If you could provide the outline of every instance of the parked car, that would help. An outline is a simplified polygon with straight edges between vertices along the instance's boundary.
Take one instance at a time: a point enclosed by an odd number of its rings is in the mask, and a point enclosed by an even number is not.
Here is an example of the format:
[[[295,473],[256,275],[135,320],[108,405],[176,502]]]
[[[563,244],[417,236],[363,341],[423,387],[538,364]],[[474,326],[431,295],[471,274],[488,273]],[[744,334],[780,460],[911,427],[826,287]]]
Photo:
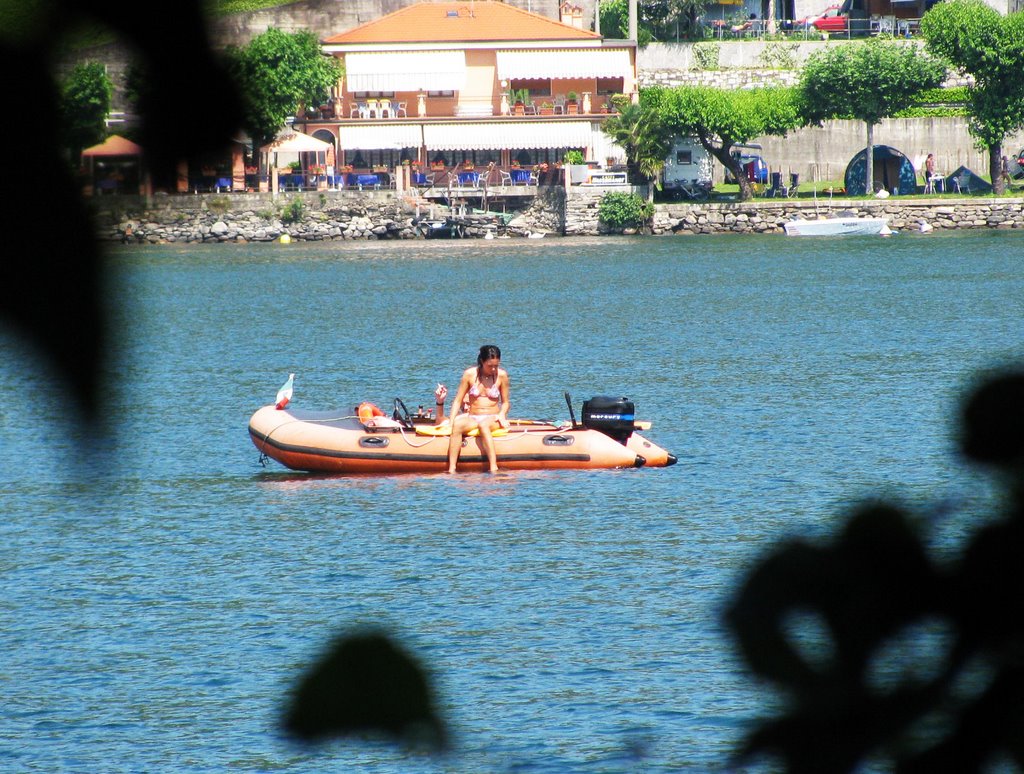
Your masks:
[[[825,11],[814,19],[810,24],[819,31],[824,32],[847,32],[849,21],[849,15],[843,11],[842,7],[838,5],[832,5],[825,9]]]

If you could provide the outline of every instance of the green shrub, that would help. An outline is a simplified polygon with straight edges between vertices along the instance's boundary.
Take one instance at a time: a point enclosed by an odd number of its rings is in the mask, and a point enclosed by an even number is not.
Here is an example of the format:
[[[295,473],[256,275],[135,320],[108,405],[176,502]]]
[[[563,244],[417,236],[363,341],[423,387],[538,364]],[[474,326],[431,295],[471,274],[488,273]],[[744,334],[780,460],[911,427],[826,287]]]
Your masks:
[[[302,199],[296,198],[284,207],[281,218],[282,222],[287,223],[294,223],[302,220],[304,213],[304,205]]]
[[[578,150],[568,150],[564,155],[564,163],[567,164],[580,165],[584,163],[584,156],[582,152]]]
[[[209,210],[220,215],[226,212],[230,209],[230,201],[228,197],[224,196],[215,196],[209,198],[206,203]]]
[[[653,216],[654,208],[652,204],[642,197],[634,193],[610,192],[602,197],[599,206],[599,217],[600,221],[614,228],[635,227],[641,226]]]
[[[794,69],[796,65],[796,54],[799,48],[797,44],[774,42],[765,45],[758,57],[759,62],[763,67],[788,70]]]
[[[721,44],[712,42],[700,42],[694,44],[692,48],[694,60],[694,63],[698,69],[705,70],[718,70],[720,67],[720,56]]]

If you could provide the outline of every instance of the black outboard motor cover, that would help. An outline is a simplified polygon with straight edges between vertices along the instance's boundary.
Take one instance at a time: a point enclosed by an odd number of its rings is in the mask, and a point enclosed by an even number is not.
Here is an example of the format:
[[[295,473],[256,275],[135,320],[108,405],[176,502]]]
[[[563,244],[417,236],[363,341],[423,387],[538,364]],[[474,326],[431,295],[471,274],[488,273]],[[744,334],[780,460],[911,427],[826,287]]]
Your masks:
[[[602,432],[624,445],[634,430],[635,416],[635,404],[626,397],[600,396],[595,396],[588,400],[583,402],[582,415],[582,426]]]

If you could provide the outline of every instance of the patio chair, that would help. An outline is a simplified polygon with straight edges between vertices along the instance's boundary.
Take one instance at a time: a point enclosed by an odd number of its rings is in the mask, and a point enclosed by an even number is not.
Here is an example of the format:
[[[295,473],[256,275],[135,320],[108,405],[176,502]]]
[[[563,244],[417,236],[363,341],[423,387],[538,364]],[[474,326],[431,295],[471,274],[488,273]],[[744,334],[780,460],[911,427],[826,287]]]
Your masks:
[[[363,117],[365,110],[365,104],[356,102],[354,103],[350,103],[350,107],[349,118],[356,118]]]
[[[390,99],[380,99],[378,105],[378,117],[382,118],[386,117],[390,118],[394,118],[394,113]]]
[[[399,117],[408,118],[407,109],[407,101],[398,102],[395,111],[395,116]]]
[[[510,172],[503,170],[499,170],[500,178],[500,183],[502,187],[506,186],[506,185],[510,186],[514,185]]]
[[[566,110],[567,99],[565,95],[557,95],[553,100],[553,110],[554,114],[565,114],[567,109]]]
[[[539,185],[539,178],[537,172],[530,170],[527,181],[527,185],[532,185],[536,186]]]
[[[957,193],[970,193],[970,172],[962,172],[951,179],[956,189]]]
[[[785,189],[785,195],[788,197],[793,197],[796,195],[799,184],[799,173],[790,173],[789,178],[789,185]]]

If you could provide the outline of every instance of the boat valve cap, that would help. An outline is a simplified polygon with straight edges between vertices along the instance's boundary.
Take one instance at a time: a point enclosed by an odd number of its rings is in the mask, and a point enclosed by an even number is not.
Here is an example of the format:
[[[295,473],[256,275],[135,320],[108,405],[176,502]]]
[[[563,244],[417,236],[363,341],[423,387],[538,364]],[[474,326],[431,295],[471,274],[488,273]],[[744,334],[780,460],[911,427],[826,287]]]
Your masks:
[[[640,455],[636,455],[636,458],[634,462],[634,467],[639,468],[644,466],[647,462],[646,458]]]

